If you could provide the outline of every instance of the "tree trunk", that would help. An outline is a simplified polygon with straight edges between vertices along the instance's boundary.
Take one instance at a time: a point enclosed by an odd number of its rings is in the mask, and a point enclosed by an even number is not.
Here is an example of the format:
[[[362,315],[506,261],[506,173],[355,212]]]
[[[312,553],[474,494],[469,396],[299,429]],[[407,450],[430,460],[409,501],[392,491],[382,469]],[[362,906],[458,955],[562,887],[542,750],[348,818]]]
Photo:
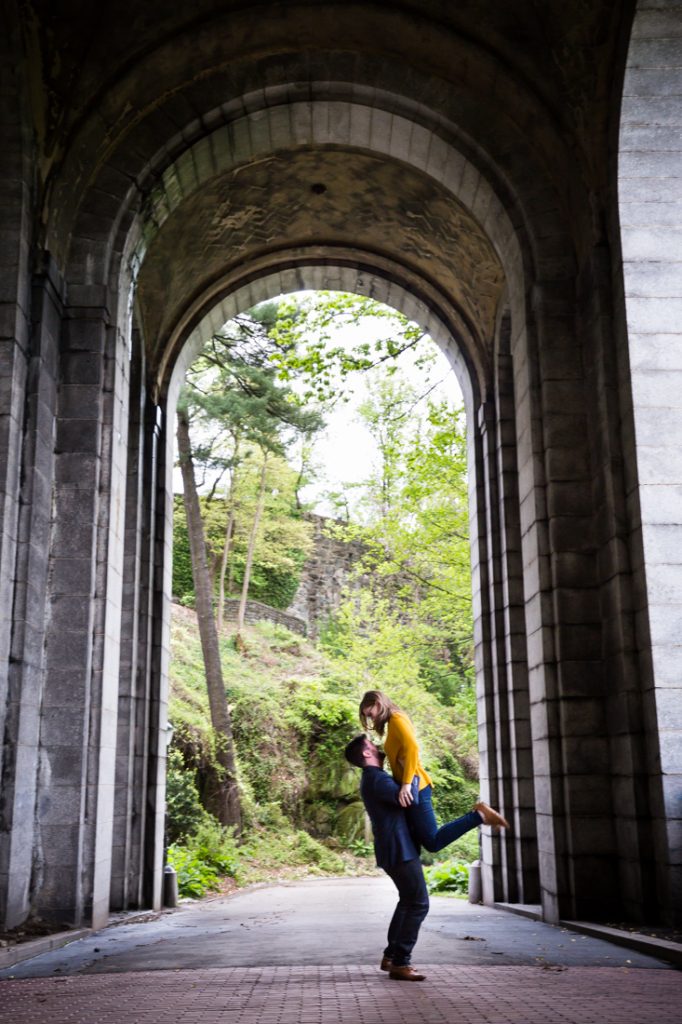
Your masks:
[[[189,433],[189,422],[185,411],[177,411],[177,437],[180,463],[183,481],[184,499],[196,600],[196,609],[204,662],[212,726],[216,736],[216,754],[218,765],[212,801],[217,816],[222,824],[240,827],[241,815],[231,721],[223,681],[217,632],[213,609],[211,581],[207,561],[203,524],[196,485]]]
[[[259,489],[256,509],[249,538],[240,602],[237,616],[236,637],[237,647],[241,645],[241,636],[244,626],[245,613],[258,529],[264,506],[267,463],[267,454],[264,453],[259,485]]]
[[[228,497],[228,516],[225,534],[225,538],[221,561],[219,579],[219,589],[217,619],[218,633],[222,632],[224,617],[225,593],[225,580],[232,544],[233,533],[235,522],[234,502],[235,498],[235,484],[239,451],[239,437],[236,437],[233,458],[233,466]]]
[[[226,574],[232,543],[232,539],[234,523],[234,509],[231,505],[230,508],[225,533],[224,547],[222,554],[219,578],[219,588],[217,618],[217,627],[219,635],[222,631],[224,622],[225,594],[225,582]]]

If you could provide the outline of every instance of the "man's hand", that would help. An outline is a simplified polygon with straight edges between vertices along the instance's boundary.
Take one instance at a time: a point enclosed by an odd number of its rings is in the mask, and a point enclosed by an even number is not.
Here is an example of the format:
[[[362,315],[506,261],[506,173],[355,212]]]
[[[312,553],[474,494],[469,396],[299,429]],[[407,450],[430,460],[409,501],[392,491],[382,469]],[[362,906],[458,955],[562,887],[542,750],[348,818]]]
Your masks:
[[[398,794],[398,801],[401,806],[406,808],[413,803],[413,797],[410,784],[402,784]]]

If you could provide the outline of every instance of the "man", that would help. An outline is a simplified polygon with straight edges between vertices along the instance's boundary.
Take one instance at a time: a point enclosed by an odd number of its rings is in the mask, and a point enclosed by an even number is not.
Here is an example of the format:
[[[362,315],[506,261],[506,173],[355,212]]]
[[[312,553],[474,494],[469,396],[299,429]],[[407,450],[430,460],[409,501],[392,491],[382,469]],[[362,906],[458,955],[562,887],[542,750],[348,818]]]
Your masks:
[[[429,899],[418,849],[410,834],[405,813],[398,801],[400,787],[383,769],[384,755],[364,734],[352,740],[345,749],[346,760],[363,770],[359,791],[372,824],[376,862],[391,878],[399,891],[399,900],[388,929],[388,941],[381,963],[381,969],[387,971],[391,979],[409,981],[422,981],[426,977],[411,966],[411,956],[421,925],[429,910]]]

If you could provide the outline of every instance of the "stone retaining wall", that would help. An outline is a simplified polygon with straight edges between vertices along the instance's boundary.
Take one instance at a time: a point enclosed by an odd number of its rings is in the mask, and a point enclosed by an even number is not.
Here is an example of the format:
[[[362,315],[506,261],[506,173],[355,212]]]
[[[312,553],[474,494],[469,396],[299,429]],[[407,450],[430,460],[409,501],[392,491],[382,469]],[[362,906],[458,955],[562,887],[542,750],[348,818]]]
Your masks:
[[[306,623],[301,618],[254,600],[249,600],[246,605],[245,622],[250,623],[266,620],[282,625],[294,632],[307,636],[308,630]],[[225,601],[224,615],[226,620],[232,622],[236,621],[239,604],[239,599],[229,599]]]

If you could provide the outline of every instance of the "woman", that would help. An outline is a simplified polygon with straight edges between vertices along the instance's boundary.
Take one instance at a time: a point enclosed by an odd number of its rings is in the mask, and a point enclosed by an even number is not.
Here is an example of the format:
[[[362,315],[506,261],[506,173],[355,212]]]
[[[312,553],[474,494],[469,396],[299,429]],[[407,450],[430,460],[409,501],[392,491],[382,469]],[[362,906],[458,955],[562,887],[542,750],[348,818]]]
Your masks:
[[[421,763],[417,741],[410,719],[382,691],[367,691],[360,702],[360,721],[364,729],[372,728],[384,741],[384,747],[394,778],[401,786],[398,796],[399,802],[405,809],[413,835],[425,849],[431,852],[437,852],[480,824],[509,828],[507,821],[496,811],[483,802],[476,803],[473,810],[439,828],[431,803],[432,781]],[[415,801],[413,787],[419,794]]]

